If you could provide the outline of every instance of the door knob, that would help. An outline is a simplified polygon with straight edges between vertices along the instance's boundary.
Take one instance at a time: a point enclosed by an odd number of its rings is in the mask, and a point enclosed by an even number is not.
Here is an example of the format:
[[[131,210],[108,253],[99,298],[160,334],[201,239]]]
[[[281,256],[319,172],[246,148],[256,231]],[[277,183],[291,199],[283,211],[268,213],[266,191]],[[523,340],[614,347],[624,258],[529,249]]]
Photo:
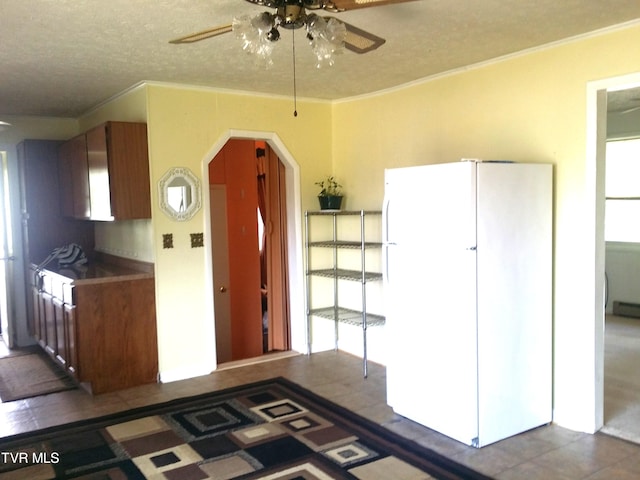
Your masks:
[[[219,292],[221,293],[225,293],[227,290],[228,289],[224,286],[222,286],[219,288]]]

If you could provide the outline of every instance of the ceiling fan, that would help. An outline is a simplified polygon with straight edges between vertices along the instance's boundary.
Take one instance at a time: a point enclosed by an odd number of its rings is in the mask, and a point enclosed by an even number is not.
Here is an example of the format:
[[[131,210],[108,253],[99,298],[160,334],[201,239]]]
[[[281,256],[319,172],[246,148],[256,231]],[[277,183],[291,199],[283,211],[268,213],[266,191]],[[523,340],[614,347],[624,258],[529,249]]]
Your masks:
[[[243,18],[235,19],[233,23],[216,27],[171,40],[170,43],[177,44],[192,43],[234,31],[243,39],[245,50],[260,54],[270,55],[269,44],[277,41],[280,37],[279,28],[293,30],[305,27],[309,39],[319,58],[331,57],[335,50],[343,46],[351,51],[361,54],[374,50],[385,43],[384,39],[346,23],[339,21],[332,17],[322,17],[314,13],[307,13],[307,10],[322,10],[333,13],[362,8],[401,3],[413,0],[245,0],[250,3],[275,9],[273,12],[264,12],[253,17],[244,16]]]

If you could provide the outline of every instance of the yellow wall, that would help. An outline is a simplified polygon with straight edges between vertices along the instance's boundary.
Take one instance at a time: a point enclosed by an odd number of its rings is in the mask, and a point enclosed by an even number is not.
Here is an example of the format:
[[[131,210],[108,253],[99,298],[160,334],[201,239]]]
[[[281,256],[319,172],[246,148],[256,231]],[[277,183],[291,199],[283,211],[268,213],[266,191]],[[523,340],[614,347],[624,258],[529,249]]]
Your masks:
[[[587,168],[587,84],[592,81],[629,74],[640,70],[640,26],[633,27],[519,56],[375,96],[336,103],[333,109],[333,172],[344,184],[349,195],[357,197],[367,208],[379,208],[382,202],[384,168],[431,163],[452,162],[463,158],[508,159],[523,162],[542,162],[555,164],[554,363],[554,395],[555,421],[575,429],[589,431],[597,428],[598,388],[602,381],[594,371],[598,323],[594,324],[594,278],[595,207],[591,196],[594,190],[593,169]]]
[[[212,293],[207,283],[207,248],[190,248],[190,234],[203,232],[207,237],[205,213],[207,208],[202,209],[187,222],[176,222],[159,210],[157,182],[172,166],[188,167],[207,186],[206,166],[215,152],[211,150],[232,130],[275,133],[300,167],[302,208],[315,208],[315,190],[312,183],[331,169],[331,107],[329,103],[298,101],[298,118],[293,118],[292,100],[225,93],[205,89],[187,88],[150,84],[147,88],[149,115],[148,126],[152,184],[152,210],[156,269],[160,370],[163,379],[173,379],[207,373],[215,367],[215,342],[213,336],[213,320],[211,312]],[[174,249],[162,249],[162,234],[173,233]],[[297,323],[303,321],[304,311],[296,311],[291,313]]]

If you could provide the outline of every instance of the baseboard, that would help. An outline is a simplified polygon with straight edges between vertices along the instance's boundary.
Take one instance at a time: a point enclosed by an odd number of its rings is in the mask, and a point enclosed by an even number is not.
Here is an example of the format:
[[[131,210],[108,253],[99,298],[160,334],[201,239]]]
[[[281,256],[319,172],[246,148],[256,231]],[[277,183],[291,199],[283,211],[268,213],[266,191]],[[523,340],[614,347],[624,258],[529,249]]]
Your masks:
[[[216,364],[210,365],[196,365],[190,366],[169,370],[161,371],[158,376],[158,381],[161,383],[169,383],[182,380],[208,375],[212,373],[216,368]]]
[[[636,303],[615,301],[613,303],[612,313],[615,315],[631,317],[640,318],[640,304]]]

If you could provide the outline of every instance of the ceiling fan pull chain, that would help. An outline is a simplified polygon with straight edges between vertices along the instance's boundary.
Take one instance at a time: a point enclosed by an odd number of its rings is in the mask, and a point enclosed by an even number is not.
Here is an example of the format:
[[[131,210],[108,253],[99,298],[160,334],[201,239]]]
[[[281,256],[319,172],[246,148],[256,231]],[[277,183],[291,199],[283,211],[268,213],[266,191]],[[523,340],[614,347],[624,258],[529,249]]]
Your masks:
[[[296,62],[295,39],[295,30],[292,30],[292,44],[293,66],[293,83],[294,105],[294,112],[293,114],[296,118],[298,114],[297,111],[297,99],[296,76]]]

